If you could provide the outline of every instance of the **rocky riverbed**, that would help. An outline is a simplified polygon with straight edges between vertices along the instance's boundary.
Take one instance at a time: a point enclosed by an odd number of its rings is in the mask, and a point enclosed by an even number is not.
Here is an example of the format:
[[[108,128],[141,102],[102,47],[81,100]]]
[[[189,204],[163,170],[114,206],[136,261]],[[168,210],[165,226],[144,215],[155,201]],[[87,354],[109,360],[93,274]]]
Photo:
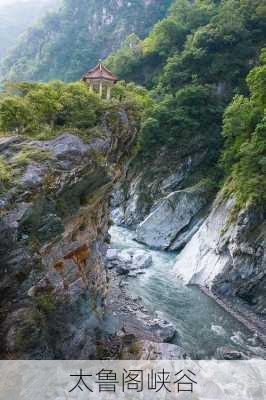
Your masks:
[[[134,241],[135,231],[115,226],[110,229],[112,239],[110,248],[107,252],[107,262],[110,278],[107,305],[113,319],[120,321],[117,330],[119,338],[125,338],[132,337],[130,343],[141,343],[141,345],[133,346],[136,352],[136,358],[145,356],[146,344],[156,346],[158,351],[157,356],[152,352],[152,357],[177,359],[186,357],[197,359],[211,358],[228,360],[233,359],[266,358],[263,342],[258,335],[250,330],[218,304],[215,299],[210,298],[204,294],[195,286],[186,286],[182,281],[178,281],[174,272],[175,254],[153,250]],[[134,260],[142,259],[142,265],[134,264]]]
[[[119,323],[119,328],[116,334],[121,340],[123,351],[123,358],[127,358],[152,359],[182,359],[187,358],[187,355],[181,347],[175,344],[170,344],[173,340],[177,341],[177,331],[171,322],[155,317],[144,307],[141,296],[133,296],[128,293],[128,287],[131,283],[131,280],[146,273],[147,269],[151,267],[153,262],[152,257],[149,253],[143,250],[131,248],[123,250],[111,248],[107,251],[106,260],[107,266],[109,270],[109,289],[107,297],[107,312],[111,313],[113,318]],[[128,348],[133,348],[136,352],[128,354]]]

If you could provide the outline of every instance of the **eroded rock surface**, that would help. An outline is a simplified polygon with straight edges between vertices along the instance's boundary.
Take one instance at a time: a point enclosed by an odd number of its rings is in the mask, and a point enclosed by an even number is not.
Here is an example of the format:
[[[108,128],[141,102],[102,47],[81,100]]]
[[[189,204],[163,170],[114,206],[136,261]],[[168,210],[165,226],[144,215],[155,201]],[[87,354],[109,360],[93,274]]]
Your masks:
[[[208,213],[215,191],[207,182],[205,178],[208,159],[205,147],[200,145],[201,141],[200,137],[194,137],[189,146],[182,146],[175,148],[163,147],[151,158],[147,160],[140,157],[133,159],[126,168],[126,173],[115,186],[112,198],[112,218],[115,224],[135,228],[137,232],[136,239],[141,242],[157,249],[174,251],[182,249],[200,227]]]
[[[137,122],[130,119],[125,111],[121,110],[116,113],[115,124],[107,114],[103,120],[102,136],[87,143],[71,132],[66,132],[57,138],[46,141],[33,140],[17,137],[1,138],[0,144],[1,156],[5,163],[11,167],[12,181],[8,190],[0,190],[0,279],[1,301],[1,358],[13,355],[17,358],[86,358],[95,357],[96,351],[95,335],[101,324],[101,315],[103,314],[107,288],[106,272],[103,261],[109,239],[108,232],[110,224],[109,201],[113,184],[122,172],[121,159],[129,152],[135,139],[138,127]]]
[[[151,247],[164,250],[167,249],[175,250],[183,246],[189,238],[190,233],[187,233],[187,229],[190,232],[192,228],[201,218],[196,218],[208,203],[208,191],[200,187],[195,187],[171,193],[167,197],[163,198],[155,209],[138,227],[136,231],[136,240]]]
[[[178,255],[175,268],[178,275],[182,277],[186,283],[191,283],[209,287],[214,292],[223,297],[230,297],[242,299],[254,311],[260,315],[266,315],[266,300],[265,296],[266,282],[266,245],[265,206],[250,206],[246,209],[239,211],[236,217],[233,213],[235,203],[233,198],[223,202],[219,195],[210,215],[182,252]]]
[[[153,158],[146,160],[139,158],[134,159],[128,164],[125,175],[115,187],[112,199],[112,215],[114,222],[118,225],[122,225],[136,227],[150,214],[156,209],[160,201],[172,193],[192,186],[190,182],[193,176],[198,173],[198,169],[204,169],[207,164],[207,160],[208,156],[205,147],[200,145],[200,139],[195,137],[191,142],[189,147],[183,146],[169,149],[169,147],[161,148],[159,152],[155,154]],[[196,182],[200,181],[199,177]]]

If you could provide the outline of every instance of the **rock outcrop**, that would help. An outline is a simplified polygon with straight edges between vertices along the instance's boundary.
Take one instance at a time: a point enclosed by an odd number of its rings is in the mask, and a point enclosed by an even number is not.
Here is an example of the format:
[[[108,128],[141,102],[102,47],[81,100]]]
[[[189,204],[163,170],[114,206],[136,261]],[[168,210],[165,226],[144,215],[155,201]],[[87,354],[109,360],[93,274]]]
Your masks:
[[[87,143],[69,131],[52,140],[40,141],[27,139],[17,136],[0,138],[1,159],[8,167],[10,181],[7,191],[0,187],[0,233],[1,351],[2,358],[15,356],[17,358],[86,358],[95,357],[96,351],[95,335],[101,323],[107,288],[106,271],[102,260],[107,248],[109,223],[109,201],[113,184],[122,172],[124,155],[129,153],[137,132],[137,124],[128,117],[126,112],[122,110],[116,113],[116,123],[111,123],[107,113],[104,119],[101,137],[92,139]]]
[[[193,176],[199,168],[204,169],[202,165],[207,164],[206,160],[207,154],[204,148],[201,149],[199,143],[195,143],[188,149],[178,149],[171,152],[169,148],[163,148],[159,154],[155,154],[153,160],[133,159],[127,168],[125,176],[121,180],[114,189],[112,201],[112,218],[117,225],[122,225],[135,227],[143,221],[157,207],[161,200],[165,198],[170,194],[176,191],[185,189],[191,186],[190,182]]]
[[[163,346],[170,343],[175,339],[178,339],[178,334],[176,328],[171,322],[161,319],[156,315],[150,313],[144,306],[141,297],[135,297],[129,296],[127,287],[130,283],[126,278],[122,281],[116,271],[111,271],[110,276],[112,283],[107,296],[107,308],[112,316],[116,318],[120,325],[120,330],[117,334],[121,339],[130,337],[130,343],[138,347],[134,355],[133,360],[135,356],[146,359],[147,355],[147,345],[151,345],[155,349],[159,349],[162,354],[164,349],[166,355],[169,350],[173,351],[172,357],[176,356],[176,359],[184,358],[185,351],[179,346],[175,345]],[[140,347],[137,345],[142,343]]]
[[[266,307],[265,293],[266,285],[266,242],[265,207],[251,205],[235,214],[235,202],[233,198],[223,201],[219,195],[211,213],[199,230],[177,258],[175,267],[177,274],[183,278],[186,283],[195,284],[209,287],[212,291],[223,297],[239,298],[254,311],[259,314],[266,315]]]
[[[199,223],[202,219],[200,215],[203,213],[204,208],[208,203],[208,190],[202,187],[193,187],[188,189],[177,191],[170,194],[159,202],[159,204],[151,214],[137,227],[136,234],[136,240],[153,248],[164,250],[176,250],[182,248],[192,235],[193,227],[197,227]]]
[[[189,146],[182,146],[175,148],[163,147],[155,154],[153,159],[148,159],[138,156],[130,162],[126,169],[126,175],[116,184],[112,199],[112,218],[115,224],[136,229],[136,240],[156,249],[174,251],[180,250],[184,247],[199,228],[207,215],[214,196],[215,190],[206,178],[208,167],[208,157],[205,146],[203,146],[201,138],[194,137]]]

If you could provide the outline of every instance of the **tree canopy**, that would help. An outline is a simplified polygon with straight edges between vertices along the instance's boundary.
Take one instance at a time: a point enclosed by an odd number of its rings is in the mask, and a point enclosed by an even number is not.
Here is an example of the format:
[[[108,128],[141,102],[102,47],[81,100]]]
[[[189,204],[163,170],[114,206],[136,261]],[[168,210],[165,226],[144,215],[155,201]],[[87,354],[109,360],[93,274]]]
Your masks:
[[[249,201],[258,202],[262,203],[266,201],[266,49],[262,51],[261,64],[253,69],[248,75],[247,82],[250,92],[249,98],[241,95],[235,96],[232,102],[225,111],[223,134],[225,138],[225,148],[222,157],[222,162],[227,173],[230,177],[228,185],[231,192],[236,193],[239,204],[242,205]]]
[[[263,116],[258,119],[258,108],[259,102],[265,106],[265,98],[263,66],[257,66],[261,49],[265,46],[266,28],[266,0],[196,0],[192,2],[188,0],[174,0],[169,16],[157,23],[146,39],[140,40],[137,36],[129,37],[121,49],[107,58],[107,65],[122,78],[138,82],[150,89],[154,99],[154,107],[144,115],[141,151],[144,157],[152,157],[163,145],[171,149],[183,149],[187,154],[195,141],[199,149],[204,149],[208,155],[205,162],[220,175],[220,169],[222,165],[225,174],[237,176],[235,188],[240,198],[247,199],[261,179],[266,179],[263,175],[263,160],[259,161],[259,153],[262,148]],[[249,167],[252,172],[251,163],[253,163],[253,171],[255,175],[245,182],[249,189],[241,191]],[[226,143],[222,164],[218,162],[222,151],[224,139]],[[246,144],[246,136],[256,131],[251,141]],[[223,133],[223,115],[226,108]],[[250,89],[252,98],[247,97]],[[234,141],[230,135],[236,135]],[[264,51],[261,59],[266,56]]]

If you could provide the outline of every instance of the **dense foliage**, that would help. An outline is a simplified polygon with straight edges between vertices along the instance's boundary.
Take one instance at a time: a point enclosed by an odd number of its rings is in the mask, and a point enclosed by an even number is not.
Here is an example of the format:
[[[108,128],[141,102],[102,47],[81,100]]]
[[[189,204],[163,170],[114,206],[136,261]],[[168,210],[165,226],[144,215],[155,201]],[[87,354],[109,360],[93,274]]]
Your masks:
[[[64,127],[75,128],[82,128],[86,129],[95,125],[97,121],[97,115],[101,113],[102,106],[99,98],[95,95],[91,94],[85,85],[81,83],[74,83],[68,85],[58,81],[55,81],[48,84],[36,83],[23,83],[9,85],[7,93],[1,94],[0,107],[0,127],[2,131],[8,131],[23,134],[46,131]]]
[[[245,97],[241,95],[236,96],[226,110],[224,118],[224,123],[225,149],[222,156],[222,162],[230,178],[228,181],[229,191],[236,193],[239,206],[249,201],[253,201],[262,203],[266,201],[266,50],[264,50],[261,57],[261,65],[253,69],[248,76],[247,81],[250,91],[250,97]]]
[[[129,37],[126,41],[123,48],[115,53],[110,55],[107,61],[110,68],[122,78],[129,80],[135,80],[148,86],[153,87],[159,84],[166,90],[176,91],[180,87],[196,78],[202,83],[219,84],[221,89],[228,90],[242,83],[244,77],[257,57],[258,49],[265,42],[266,24],[266,0],[196,0],[192,2],[188,0],[175,0],[171,8],[171,12],[168,17],[156,24],[149,36],[142,41],[135,35]]]
[[[257,64],[261,48],[265,45],[266,31],[266,0],[196,0],[192,2],[188,0],[175,0],[168,17],[158,23],[146,39],[141,40],[135,35],[131,35],[119,51],[110,55],[107,60],[107,65],[122,78],[136,81],[151,89],[155,100],[155,107],[146,114],[143,125],[142,150],[144,157],[151,157],[165,145],[170,149],[183,149],[183,153],[187,153],[196,140],[199,150],[205,149],[208,155],[206,162],[220,175],[220,169],[217,162],[222,150],[222,124],[224,111],[236,93],[241,97],[236,97],[233,108],[243,99],[246,108],[250,107],[249,101],[240,96],[249,94],[246,82],[246,77],[250,70]],[[234,155],[236,143],[227,144],[226,158],[230,158],[230,151]],[[235,128],[240,129],[241,117]],[[252,152],[250,147],[246,147],[246,152]],[[225,172],[231,173],[230,167]],[[239,182],[241,182],[239,171]]]
[[[78,80],[85,71],[96,64],[100,58],[105,58],[112,51],[119,48],[126,36],[134,32],[143,37],[147,34],[157,20],[164,17],[172,0],[135,0],[130,2],[126,0],[63,0],[63,5],[58,12],[52,13],[46,17],[37,25],[31,28],[27,34],[23,36],[18,44],[3,63],[3,73],[6,79],[25,80],[40,80],[45,81],[59,79],[66,81]]]
[[[184,157],[198,150],[205,154],[203,178],[209,176],[211,171],[217,184],[217,176],[221,177],[221,165],[226,176],[230,176],[230,190],[236,192],[239,203],[243,204],[250,199],[265,199],[265,118],[265,51],[262,56],[262,64],[258,67],[260,50],[265,47],[266,29],[266,0],[181,0],[148,2],[149,6],[143,9],[143,1],[130,2],[134,9],[125,2],[91,1],[89,8],[86,0],[75,1],[75,8],[71,0],[66,0],[60,13],[52,15],[38,28],[30,33],[28,37],[7,61],[6,66],[11,68],[10,76],[20,74],[41,79],[60,76],[67,80],[77,77],[100,56],[105,56],[110,49],[118,47],[125,34],[130,33],[121,49],[108,57],[106,63],[120,78],[142,84],[146,89],[131,83],[126,85],[123,81],[115,86],[113,93],[114,99],[109,105],[90,93],[82,83],[75,83],[67,85],[57,81],[49,84],[23,84],[13,87],[13,94],[3,93],[0,105],[1,129],[5,131],[34,132],[57,131],[63,126],[87,131],[97,124],[103,110],[121,101],[130,103],[142,113],[143,119],[139,156],[145,162],[155,158],[164,146],[170,152],[177,151]],[[170,14],[157,23],[145,39],[138,38],[136,32],[146,33],[152,23],[166,13],[166,4],[172,3]],[[107,15],[112,15],[112,21],[106,21]],[[102,10],[106,7],[107,14]]]
[[[141,110],[150,108],[152,103],[149,94],[144,88],[131,84],[127,85],[121,82],[113,90],[113,98],[112,102],[108,102],[101,99],[97,94],[91,93],[86,84],[82,82],[71,83],[67,84],[60,81],[52,81],[49,83],[31,83],[27,82],[17,83],[10,83],[6,85],[6,90],[0,94],[0,131],[5,134],[10,133],[14,133],[41,138],[46,138],[54,135],[63,130],[68,129],[74,130],[77,132],[95,135],[97,126],[101,124],[104,113],[108,111],[123,107],[130,108],[130,112],[135,112],[138,119],[141,114]]]

